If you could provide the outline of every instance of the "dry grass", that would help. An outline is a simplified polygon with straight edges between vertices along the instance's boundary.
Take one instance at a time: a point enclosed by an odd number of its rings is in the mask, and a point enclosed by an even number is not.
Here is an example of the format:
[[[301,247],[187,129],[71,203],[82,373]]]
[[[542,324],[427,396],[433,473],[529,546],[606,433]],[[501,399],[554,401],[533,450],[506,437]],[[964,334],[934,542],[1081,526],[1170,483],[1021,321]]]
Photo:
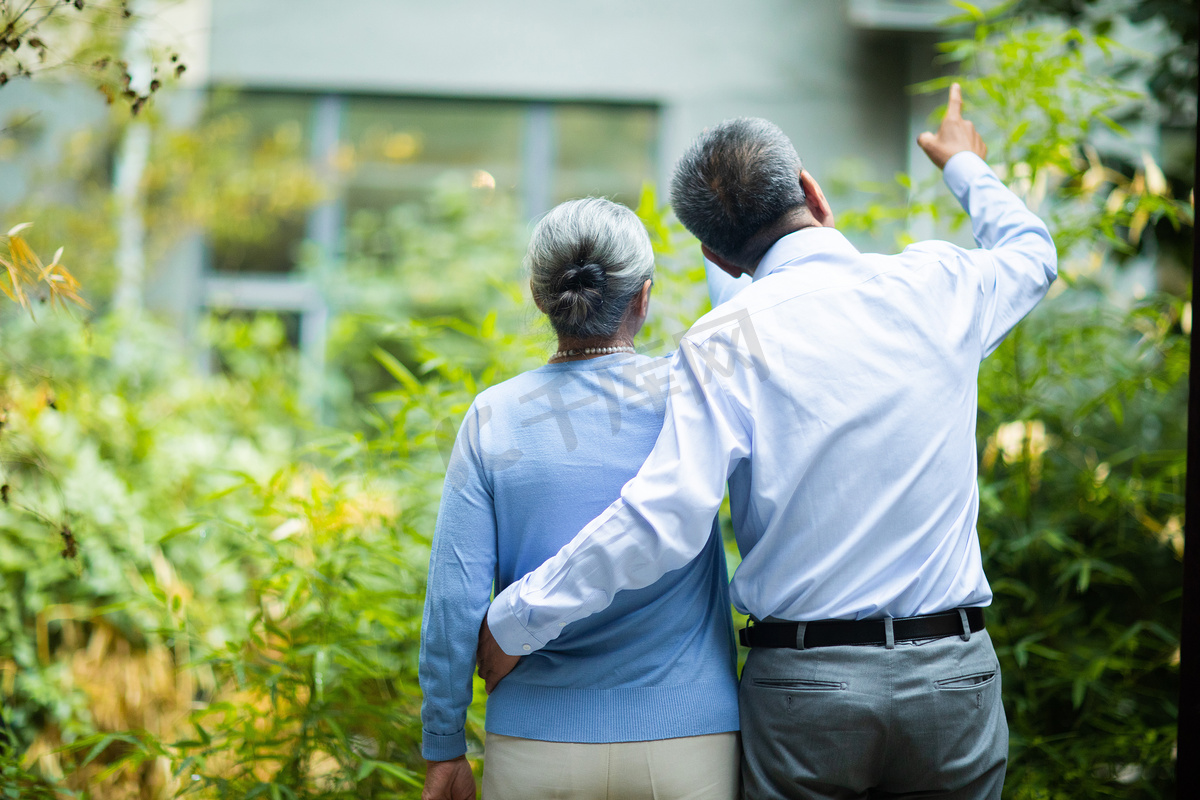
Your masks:
[[[54,621],[62,625],[61,645],[53,655],[54,660],[67,663],[66,688],[83,692],[98,731],[105,732],[144,730],[169,740],[181,734],[192,704],[191,680],[180,680],[174,654],[160,643],[138,649],[116,628],[102,619],[82,621],[44,613],[39,619],[39,643],[49,639],[48,626]],[[136,770],[121,769],[107,775],[109,766],[123,753],[119,745],[112,746],[91,763],[77,770],[72,760],[82,757],[58,752],[65,745],[60,730],[51,726],[42,730],[25,755],[27,764],[36,763],[43,775],[60,780],[69,772],[64,784],[71,789],[87,789],[92,797],[108,800],[157,800],[173,797],[182,785],[172,777],[170,766],[165,758],[154,759]]]
[[[36,634],[39,659],[44,666],[54,663],[66,665],[63,690],[83,693],[96,730],[102,733],[145,731],[167,742],[177,739],[187,732],[188,714],[193,710],[196,687],[196,672],[178,667],[188,662],[187,636],[179,636],[174,651],[160,642],[136,645],[121,630],[86,606],[57,605],[48,607],[38,614]],[[63,781],[69,789],[87,789],[90,797],[106,800],[161,800],[175,796],[182,785],[165,757],[151,760],[136,769],[112,767],[128,746],[114,743],[87,766],[76,767],[83,754],[60,752],[65,743],[61,731],[50,725],[41,731],[25,755],[27,764],[36,764],[43,775]],[[160,551],[150,558],[158,585],[181,605],[191,598],[191,589],[181,581]],[[204,690],[212,692],[212,671],[199,673]]]

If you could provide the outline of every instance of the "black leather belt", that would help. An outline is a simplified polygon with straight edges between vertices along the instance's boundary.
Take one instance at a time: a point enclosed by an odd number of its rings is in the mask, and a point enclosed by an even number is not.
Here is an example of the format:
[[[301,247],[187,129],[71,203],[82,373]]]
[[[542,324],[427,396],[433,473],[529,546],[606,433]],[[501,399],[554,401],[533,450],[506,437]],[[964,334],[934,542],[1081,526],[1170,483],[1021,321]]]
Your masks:
[[[887,635],[885,619],[871,619],[858,621],[824,620],[805,623],[802,647],[797,638],[801,623],[793,622],[753,623],[740,631],[740,640],[743,646],[756,647],[806,649],[816,647],[848,645],[887,645]],[[928,639],[965,634],[962,616],[959,609],[954,611],[892,620],[893,641]],[[963,608],[970,631],[977,632],[984,629],[983,608]]]

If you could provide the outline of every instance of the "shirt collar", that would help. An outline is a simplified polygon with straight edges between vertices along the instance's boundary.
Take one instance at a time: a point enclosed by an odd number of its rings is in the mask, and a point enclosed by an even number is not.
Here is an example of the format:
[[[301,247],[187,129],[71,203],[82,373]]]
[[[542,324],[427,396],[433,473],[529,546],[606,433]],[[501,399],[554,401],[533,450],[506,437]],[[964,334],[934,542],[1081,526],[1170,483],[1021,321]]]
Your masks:
[[[828,257],[834,255],[858,255],[859,251],[846,238],[843,234],[833,228],[812,226],[790,233],[777,240],[762,258],[756,268],[753,279],[757,281],[781,267],[790,265],[816,257]]]

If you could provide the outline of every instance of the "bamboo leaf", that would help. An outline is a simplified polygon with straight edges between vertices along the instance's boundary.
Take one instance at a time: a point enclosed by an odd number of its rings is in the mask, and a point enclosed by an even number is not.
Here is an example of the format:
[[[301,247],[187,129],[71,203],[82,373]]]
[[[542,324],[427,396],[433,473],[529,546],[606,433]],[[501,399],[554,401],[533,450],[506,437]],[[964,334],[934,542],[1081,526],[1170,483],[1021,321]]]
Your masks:
[[[372,351],[374,358],[395,378],[407,389],[413,393],[419,393],[422,387],[420,383],[404,365],[391,354],[379,347],[375,347]]]

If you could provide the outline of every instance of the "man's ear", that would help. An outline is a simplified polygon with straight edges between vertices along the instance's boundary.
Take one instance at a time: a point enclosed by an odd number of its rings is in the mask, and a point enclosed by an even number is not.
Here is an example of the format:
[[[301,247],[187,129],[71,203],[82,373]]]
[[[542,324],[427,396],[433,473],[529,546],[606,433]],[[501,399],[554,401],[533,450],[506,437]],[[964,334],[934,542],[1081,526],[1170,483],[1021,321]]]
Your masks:
[[[705,258],[715,264],[732,277],[737,278],[744,274],[753,274],[741,267],[733,264],[715,253],[706,246],[702,244],[702,252]]]
[[[799,174],[799,180],[805,195],[806,207],[818,226],[825,227],[834,227],[834,217],[830,206],[820,186],[810,173],[802,169]]]

